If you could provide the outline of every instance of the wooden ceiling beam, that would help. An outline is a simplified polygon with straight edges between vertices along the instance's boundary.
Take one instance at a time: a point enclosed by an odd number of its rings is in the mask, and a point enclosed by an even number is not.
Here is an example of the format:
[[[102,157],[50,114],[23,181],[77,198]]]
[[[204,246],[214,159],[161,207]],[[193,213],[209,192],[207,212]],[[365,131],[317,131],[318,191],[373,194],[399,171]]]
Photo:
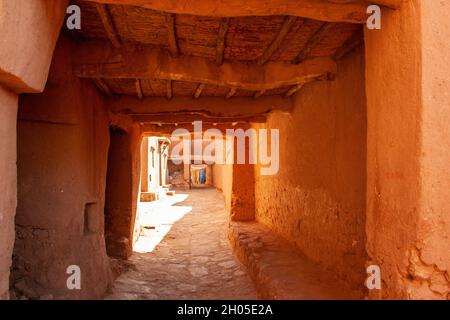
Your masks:
[[[192,123],[185,123],[177,124],[179,123],[164,124],[160,123],[156,124],[148,123],[142,123],[140,127],[141,127],[141,131],[144,136],[159,135],[165,135],[170,136],[175,130],[180,129],[185,129],[192,133],[194,132],[194,127]],[[231,129],[235,130],[239,128],[248,129],[249,124],[246,122],[234,121],[236,122],[225,122],[215,123],[207,121],[208,122],[202,121],[202,130],[203,132],[209,129],[217,129],[221,131],[225,135],[227,129]]]
[[[290,99],[286,99],[279,95],[264,96],[255,101],[252,97],[236,97],[231,101],[218,97],[214,97],[206,96],[201,99],[195,100],[190,97],[185,97],[177,96],[168,101],[165,97],[145,97],[140,101],[133,96],[129,95],[121,95],[107,98],[107,103],[110,109],[114,113],[148,113],[150,110],[152,113],[173,112],[175,113],[188,111],[193,112],[206,112],[217,117],[221,116],[230,117],[234,116],[267,113],[273,111],[277,111],[289,113],[293,110],[293,103]]]
[[[297,21],[297,17],[289,16],[287,17],[286,17],[284,22],[281,28],[276,36],[269,46],[266,49],[261,57],[257,60],[258,65],[262,65],[266,63],[271,57],[274,53],[279,47],[295,22]]]
[[[100,45],[97,41],[78,45],[75,50],[77,58],[74,68],[74,75],[83,78],[148,79],[157,79],[203,83],[207,85],[216,85],[255,91],[268,90],[310,81],[321,75],[332,73],[336,73],[337,69],[336,63],[332,58],[324,57],[309,59],[297,65],[283,62],[269,62],[262,66],[240,62],[224,62],[221,66],[217,66],[215,62],[205,58],[190,56],[181,56],[173,58],[162,50],[146,47],[134,48],[128,45],[126,50],[113,50],[109,44]]]
[[[218,35],[216,49],[216,64],[220,66],[223,62],[225,45],[226,35],[228,31],[229,22],[229,18],[225,18],[221,19]]]
[[[212,123],[231,122],[247,122],[262,123],[266,122],[267,116],[264,114],[250,115],[231,117],[217,117],[207,116],[200,114],[181,113],[177,114],[169,113],[163,113],[161,114],[129,114],[133,120],[133,121],[143,123],[153,123],[174,124],[191,123],[195,121],[203,121]]]
[[[292,87],[285,93],[285,97],[290,97],[298,91],[305,85],[303,84],[298,84]]]
[[[93,80],[95,84],[99,89],[101,92],[108,96],[112,96],[113,94],[113,92],[112,91],[104,80],[100,78],[94,78]]]
[[[308,56],[315,45],[323,39],[323,38],[328,32],[335,24],[333,23],[324,23],[307,42],[293,61],[294,64],[298,64],[304,61],[308,58]]]
[[[194,99],[198,99],[201,96],[202,92],[204,89],[206,85],[202,83],[200,84],[199,84],[195,92],[193,97]]]
[[[173,57],[177,57],[179,54],[179,49],[176,35],[175,22],[175,15],[173,14],[165,14],[166,29],[167,27],[168,43],[169,49],[172,56]]]
[[[141,81],[140,79],[136,79],[135,81],[135,85],[138,99],[142,100],[144,96],[143,93]]]
[[[96,4],[97,11],[102,21],[104,28],[109,39],[116,49],[117,48],[121,48],[121,42],[117,33],[109,10],[107,5],[105,4]]]
[[[172,80],[166,80],[166,96],[168,100],[171,100],[173,96],[172,84]]]
[[[266,92],[266,90],[261,90],[257,92],[256,92],[254,96],[254,99],[257,99],[264,95]]]
[[[171,1],[151,0],[83,0],[88,2],[138,6],[159,11],[177,14],[185,14],[216,17],[268,16],[273,15],[288,15],[324,21],[333,22],[366,23],[367,15],[366,11],[369,4],[376,4],[386,6],[392,8],[399,8],[402,0],[373,0],[369,1],[363,0],[273,0],[269,1],[253,0],[205,0],[201,1],[197,0]]]
[[[237,88],[233,87],[232,87],[225,97],[225,99],[229,99],[235,95],[237,91]]]

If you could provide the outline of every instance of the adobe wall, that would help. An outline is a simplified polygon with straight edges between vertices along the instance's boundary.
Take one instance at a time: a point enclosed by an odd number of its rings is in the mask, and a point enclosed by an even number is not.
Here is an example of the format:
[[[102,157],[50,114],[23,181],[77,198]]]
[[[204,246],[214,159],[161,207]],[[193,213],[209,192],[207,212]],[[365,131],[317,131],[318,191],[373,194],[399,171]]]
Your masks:
[[[16,164],[16,117],[18,105],[18,94],[25,92],[41,92],[45,85],[55,44],[65,12],[67,1],[37,0],[31,2],[26,0],[0,0],[0,31],[1,35],[0,58],[0,165],[0,191],[0,227],[2,231],[0,235],[0,299],[9,299],[9,280],[12,251],[15,231],[14,226],[14,218],[16,206],[17,175]]]
[[[18,130],[18,203],[16,219],[16,238],[11,281],[19,294],[32,298],[38,298],[50,294],[56,299],[101,298],[111,281],[109,261],[105,250],[104,227],[104,210],[106,170],[109,140],[109,118],[107,110],[95,86],[88,81],[82,81],[72,76],[72,59],[73,43],[63,36],[59,41],[53,60],[49,79],[44,93],[37,95],[23,95],[20,99]],[[67,277],[66,270],[69,265],[78,265],[81,269],[81,290],[68,290],[66,283]]]
[[[270,116],[266,125],[268,129],[279,129],[280,143],[280,164],[278,174],[271,176],[260,176],[260,166],[255,167],[255,194],[256,220],[268,226],[297,246],[301,252],[314,261],[320,263],[331,272],[355,287],[362,288],[364,284],[366,255],[365,249],[366,143],[366,100],[364,84],[364,50],[361,46],[338,63],[338,70],[335,81],[324,81],[308,84],[293,98],[295,107],[292,114],[275,113]]]
[[[135,229],[136,212],[139,194],[141,159],[141,138],[139,128],[135,126],[131,127],[111,130],[111,138],[108,156],[107,167],[107,182],[105,194],[106,199],[105,204],[105,233],[108,255],[118,258],[128,258],[132,253],[132,248]]]
[[[449,132],[449,98],[448,94],[449,52],[448,36],[450,29],[448,18],[450,11],[449,4],[443,1],[425,1],[411,0],[405,2],[400,10],[394,12],[384,11],[381,31],[365,31],[368,114],[368,169],[367,192],[367,249],[372,263],[381,266],[382,289],[370,291],[370,297],[387,299],[424,298],[443,299],[448,298],[449,286],[450,254],[448,250],[449,220],[449,181],[448,166],[450,155],[448,150]]]
[[[241,164],[234,163],[232,171],[232,185],[231,189],[230,212],[232,221],[253,221],[255,218],[255,182],[254,165],[249,163]]]
[[[0,0],[0,29],[2,36],[0,50],[0,83],[5,85],[17,93],[30,92],[42,92],[45,86],[54,49],[69,0],[61,0],[57,1],[51,0]]]
[[[233,166],[228,164],[213,164],[212,169],[213,183],[214,187],[222,192],[225,199],[225,205],[228,212],[231,208],[232,179],[233,178],[232,174]]]
[[[151,166],[151,162],[149,162],[149,142],[148,137],[144,137],[142,140],[140,152],[141,158],[140,162],[141,164],[141,169],[140,188],[141,192],[148,192],[149,188],[149,166]]]
[[[160,164],[159,148],[158,137],[149,137],[148,139],[149,143],[148,147],[153,149],[154,158],[152,162],[151,156],[151,152],[149,155],[149,174],[151,174],[151,181],[149,181],[149,191],[152,192],[158,192],[158,190],[160,185],[161,175],[160,168],[161,162]]]
[[[14,230],[14,220],[16,205],[16,187],[17,183],[16,166],[16,125],[18,98],[17,95],[0,86],[0,182],[0,230],[0,299],[8,299],[9,295],[9,285],[8,280],[10,271],[11,259],[15,233]]]
[[[413,296],[422,295],[429,291],[433,291],[432,298],[450,299],[450,172],[449,168],[450,158],[450,46],[449,38],[450,32],[450,1],[422,1],[422,10],[421,14],[422,22],[422,73],[423,107],[422,118],[424,122],[422,144],[422,169],[421,173],[422,185],[421,189],[423,204],[418,233],[419,242],[416,247],[420,253],[421,265],[427,267],[428,274],[414,292]]]

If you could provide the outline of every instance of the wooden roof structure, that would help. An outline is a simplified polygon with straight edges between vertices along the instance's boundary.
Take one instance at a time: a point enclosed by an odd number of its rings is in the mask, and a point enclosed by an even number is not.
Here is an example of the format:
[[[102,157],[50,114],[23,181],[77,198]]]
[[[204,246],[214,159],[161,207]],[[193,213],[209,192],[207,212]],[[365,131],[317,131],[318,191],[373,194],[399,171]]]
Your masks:
[[[285,15],[222,17],[167,13],[136,5],[111,4],[82,0],[74,0],[70,2],[80,6],[82,11],[82,29],[76,32],[76,38],[80,43],[109,42],[116,51],[131,47],[138,48],[165,54],[171,59],[184,58],[184,62],[189,64],[188,57],[214,64],[219,68],[224,64],[255,65],[254,73],[263,76],[259,70],[270,64],[284,64],[289,68],[315,58],[338,59],[349,51],[363,42],[362,26],[354,23],[322,21]],[[86,72],[86,66],[82,66],[84,72],[77,71],[77,75],[84,78],[92,78],[103,93],[109,95],[133,95],[140,99],[147,97],[191,97],[195,100],[205,96],[222,97],[228,99],[235,97],[252,97],[257,98],[268,95],[281,95],[290,96],[297,92],[308,81],[328,79],[335,69],[326,67],[315,75],[303,75],[303,79],[294,79],[260,87],[239,85],[238,81],[233,85],[224,81],[202,81],[201,76],[193,79],[177,75],[171,77],[164,73],[156,74],[138,73],[131,77],[116,73]],[[252,76],[248,69],[242,68],[242,78],[247,71]],[[106,62],[98,60],[98,64]]]

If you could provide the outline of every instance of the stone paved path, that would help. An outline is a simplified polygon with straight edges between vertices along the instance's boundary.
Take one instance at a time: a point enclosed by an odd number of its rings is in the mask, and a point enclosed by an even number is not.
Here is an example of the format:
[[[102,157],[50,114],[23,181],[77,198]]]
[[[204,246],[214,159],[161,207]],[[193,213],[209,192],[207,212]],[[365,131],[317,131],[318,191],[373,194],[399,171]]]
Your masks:
[[[187,199],[180,203],[163,205],[151,212],[147,212],[149,220],[154,220],[155,229],[149,229],[145,237],[138,242],[137,247],[140,252],[150,251],[154,245],[150,244],[153,240],[164,237],[152,252],[142,253],[135,252],[128,262],[129,266],[127,271],[123,273],[116,279],[111,292],[105,299],[256,299],[256,292],[244,266],[237,260],[230,248],[227,237],[227,217],[222,194],[214,189],[179,191],[176,196],[188,195]],[[146,211],[145,207],[140,209]]]

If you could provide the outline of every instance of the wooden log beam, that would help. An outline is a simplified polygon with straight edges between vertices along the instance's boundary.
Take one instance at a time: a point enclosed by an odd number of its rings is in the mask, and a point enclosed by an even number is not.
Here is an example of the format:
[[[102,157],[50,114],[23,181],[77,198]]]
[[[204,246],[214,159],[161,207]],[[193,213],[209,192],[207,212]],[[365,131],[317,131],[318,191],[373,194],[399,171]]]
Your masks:
[[[224,56],[225,43],[226,35],[228,30],[229,22],[229,18],[223,18],[221,21],[218,34],[216,49],[216,64],[220,66],[223,62]]]
[[[217,66],[215,62],[201,57],[185,56],[173,58],[162,50],[156,50],[152,48],[127,46],[127,50],[116,51],[111,49],[109,44],[100,44],[95,41],[78,45],[76,54],[77,58],[74,68],[74,75],[83,78],[152,79],[160,79],[201,83],[257,91],[274,89],[283,86],[288,86],[306,82],[328,73],[336,73],[337,69],[336,63],[332,58],[322,57],[307,60],[297,65],[283,62],[271,62],[261,66],[239,62],[224,62],[221,66]]]
[[[107,35],[109,39],[116,49],[117,48],[121,48],[121,42],[117,33],[110,13],[107,5],[105,4],[96,4],[96,7],[101,19]]]
[[[323,38],[327,33],[334,25],[333,23],[324,23],[316,32],[307,42],[293,61],[294,64],[298,64],[306,60],[307,59],[309,54],[315,45],[323,39]]]
[[[138,98],[138,99],[142,100],[144,95],[143,94],[142,86],[141,83],[140,79],[136,79],[135,84],[137,94]]]
[[[192,123],[185,123],[177,124],[179,123],[167,124],[162,124],[142,123],[140,127],[141,129],[141,133],[145,136],[150,136],[155,135],[162,136],[160,135],[170,136],[175,130],[180,129],[185,129],[189,132],[194,133],[194,127]],[[221,131],[225,135],[227,129],[231,129],[235,130],[241,128],[246,130],[248,127],[248,122],[239,122],[241,121],[233,122],[224,122],[216,123],[202,121],[202,130],[203,132],[209,129],[217,129]]]
[[[258,99],[259,98],[265,94],[266,90],[261,90],[257,92],[256,92],[254,96],[254,99]]]
[[[298,84],[296,85],[291,88],[286,92],[285,97],[290,97],[302,88],[304,84]]]
[[[253,0],[189,0],[177,1],[145,0],[83,0],[89,2],[139,6],[155,10],[177,14],[185,14],[205,16],[221,17],[259,16],[282,15],[288,15],[324,21],[335,22],[365,23],[367,19],[367,15],[366,11],[369,4],[377,4],[387,6],[393,8],[397,8],[401,5],[401,0],[373,0],[369,1],[363,0],[273,0],[269,1]]]
[[[195,92],[193,97],[194,99],[198,99],[201,95],[201,94],[205,87],[205,84],[201,83],[203,84],[199,84]]]
[[[235,87],[231,88],[230,90],[225,97],[225,99],[229,99],[235,95],[237,91],[237,88],[233,88]]]
[[[279,95],[264,96],[255,101],[252,97],[235,97],[232,101],[226,100],[221,97],[204,97],[198,100],[194,100],[189,97],[175,97],[169,101],[163,97],[144,97],[141,101],[132,96],[121,95],[108,98],[106,102],[111,111],[115,113],[140,113],[183,112],[187,111],[194,112],[208,112],[215,116],[234,116],[267,113],[273,111],[277,111],[289,113],[293,110],[293,102],[289,99],[285,99]]]
[[[172,56],[173,57],[177,57],[179,54],[179,49],[177,41],[175,26],[175,15],[173,14],[165,14],[166,29],[167,27],[168,43],[169,49]]]
[[[277,50],[284,39],[289,32],[293,24],[297,21],[297,17],[289,16],[287,17],[286,17],[284,22],[282,26],[277,35],[272,42],[266,49],[261,57],[257,60],[258,65],[262,65],[266,63],[271,57],[276,50]]]
[[[176,123],[179,124],[187,123],[191,123],[195,121],[203,121],[212,123],[231,122],[242,122],[265,123],[268,116],[264,114],[234,117],[217,117],[207,116],[200,114],[196,114],[186,113],[182,114],[164,113],[159,114],[129,114],[133,120],[133,121],[141,123],[151,123],[172,124]]]
[[[95,84],[99,89],[101,92],[108,96],[112,96],[113,94],[112,90],[109,87],[103,79],[99,78],[94,78],[93,80]]]
[[[172,99],[173,95],[172,86],[172,80],[167,80],[166,83],[166,96],[168,100]]]

